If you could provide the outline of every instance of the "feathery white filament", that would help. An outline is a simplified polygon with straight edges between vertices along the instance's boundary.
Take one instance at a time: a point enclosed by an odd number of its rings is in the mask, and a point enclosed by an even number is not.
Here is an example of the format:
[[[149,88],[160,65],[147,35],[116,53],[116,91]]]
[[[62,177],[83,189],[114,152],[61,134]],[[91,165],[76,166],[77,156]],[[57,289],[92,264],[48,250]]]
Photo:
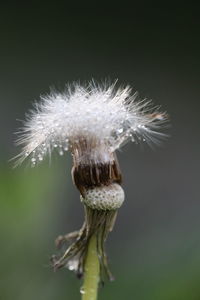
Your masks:
[[[97,145],[105,145],[112,152],[130,140],[137,142],[139,138],[148,142],[157,140],[162,134],[158,133],[157,131],[165,120],[164,114],[159,113],[154,109],[150,107],[150,102],[140,101],[136,101],[136,93],[131,97],[131,89],[128,87],[116,89],[114,84],[110,86],[99,86],[93,83],[89,83],[89,85],[85,87],[75,84],[63,93],[52,93],[49,95],[41,98],[41,102],[35,104],[35,109],[31,111],[21,131],[21,135],[16,143],[23,145],[22,151],[18,156],[18,163],[21,163],[27,156],[31,156],[31,160],[33,164],[42,160],[46,153],[50,153],[55,147],[61,155],[75,142],[82,138],[89,141],[97,141]]]

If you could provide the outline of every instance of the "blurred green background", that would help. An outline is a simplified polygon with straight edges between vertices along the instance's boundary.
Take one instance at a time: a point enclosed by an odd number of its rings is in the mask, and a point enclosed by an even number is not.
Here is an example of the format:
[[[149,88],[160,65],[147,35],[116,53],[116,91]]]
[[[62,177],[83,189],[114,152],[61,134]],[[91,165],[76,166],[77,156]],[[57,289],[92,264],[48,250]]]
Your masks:
[[[0,16],[0,99],[1,103],[0,194],[0,300],[63,299],[76,300],[80,299],[79,291],[81,284],[70,271],[62,270],[54,273],[50,266],[49,259],[55,252],[54,240],[57,236],[80,228],[83,221],[83,212],[78,193],[72,184],[70,172],[71,166],[71,159],[69,154],[62,158],[54,156],[50,166],[48,160],[36,168],[30,168],[25,165],[13,170],[8,160],[20,151],[14,145],[14,133],[21,124],[18,120],[22,120],[32,101],[39,99],[40,94],[48,93],[50,85],[62,90],[68,81],[110,78],[112,80],[118,78],[120,83],[128,83],[140,92],[140,97],[152,99],[171,115],[170,139],[164,143],[164,147],[154,150],[129,144],[118,153],[124,179],[123,185],[126,192],[126,202],[120,210],[114,231],[110,234],[107,245],[111,269],[116,277],[115,281],[100,289],[99,299],[175,300],[200,300],[200,238],[199,155],[200,151],[199,132],[200,89],[199,85],[200,71],[200,37],[198,7],[175,3],[171,6],[163,2],[160,6],[153,3],[136,3],[131,7],[115,4],[111,9],[104,3],[97,3],[90,6],[83,3],[72,8],[67,1],[47,2],[38,3],[29,1],[25,4],[20,2],[8,2],[1,5]]]

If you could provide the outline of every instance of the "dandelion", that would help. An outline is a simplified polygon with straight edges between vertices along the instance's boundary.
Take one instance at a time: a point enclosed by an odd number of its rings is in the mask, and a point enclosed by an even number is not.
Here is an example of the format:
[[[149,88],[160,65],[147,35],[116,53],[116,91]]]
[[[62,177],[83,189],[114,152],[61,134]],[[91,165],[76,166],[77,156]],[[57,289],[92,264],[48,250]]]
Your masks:
[[[52,261],[55,270],[64,266],[75,272],[79,278],[84,275],[85,281],[82,291],[84,299],[96,299],[96,294],[99,278],[103,282],[107,276],[111,281],[113,277],[108,266],[104,243],[115,222],[117,213],[124,200],[124,192],[121,186],[122,177],[116,154],[116,150],[120,148],[130,140],[136,143],[145,142],[150,145],[159,143],[164,134],[159,133],[159,129],[163,126],[167,118],[167,114],[159,112],[158,107],[153,107],[150,101],[142,100],[137,100],[137,93],[131,95],[131,87],[124,87],[116,88],[116,83],[109,85],[98,85],[92,81],[86,87],[76,83],[67,87],[64,93],[53,92],[47,96],[41,97],[40,103],[35,103],[35,107],[27,117],[23,127],[20,131],[20,136],[17,143],[22,146],[22,151],[17,157],[17,165],[29,157],[33,166],[42,161],[45,156],[55,151],[62,155],[69,150],[73,156],[72,178],[74,183],[80,192],[80,198],[85,210],[85,220],[83,226],[79,231],[57,238],[56,244],[59,249],[67,241],[73,241],[61,257],[53,256]]]

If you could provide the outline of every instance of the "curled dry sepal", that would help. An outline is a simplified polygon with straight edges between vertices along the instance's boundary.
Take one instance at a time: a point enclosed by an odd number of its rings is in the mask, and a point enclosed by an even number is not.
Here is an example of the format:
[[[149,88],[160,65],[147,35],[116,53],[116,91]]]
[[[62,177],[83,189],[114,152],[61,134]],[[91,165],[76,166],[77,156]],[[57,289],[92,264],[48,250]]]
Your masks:
[[[166,136],[158,131],[165,123],[167,119],[167,114],[159,112],[158,107],[153,107],[151,101],[137,100],[137,93],[131,95],[131,89],[127,87],[116,88],[116,84],[108,85],[98,85],[92,81],[86,86],[75,84],[67,87],[64,93],[53,92],[49,95],[41,98],[40,103],[35,103],[35,107],[28,115],[20,134],[17,144],[23,146],[22,151],[17,157],[16,165],[22,163],[27,156],[33,165],[43,160],[44,156],[51,153],[54,149],[62,156],[67,149],[71,152],[73,159],[72,175],[73,181],[80,192],[85,211],[85,220],[81,230],[64,236],[60,236],[56,241],[58,248],[69,240],[73,242],[60,258],[53,256],[52,261],[55,269],[65,266],[74,271],[80,278],[83,273],[88,244],[91,236],[96,235],[98,254],[102,281],[106,275],[109,279],[113,279],[108,267],[104,244],[108,234],[112,230],[118,209],[124,201],[124,193],[121,185],[122,177],[115,151],[130,140],[136,143],[143,141],[150,145],[159,143],[161,138]]]

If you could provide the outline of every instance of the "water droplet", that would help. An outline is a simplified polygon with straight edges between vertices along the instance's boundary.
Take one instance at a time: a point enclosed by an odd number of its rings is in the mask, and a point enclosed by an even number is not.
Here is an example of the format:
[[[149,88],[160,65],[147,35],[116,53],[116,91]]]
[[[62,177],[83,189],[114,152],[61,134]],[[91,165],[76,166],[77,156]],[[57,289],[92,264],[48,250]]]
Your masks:
[[[83,287],[81,287],[80,292],[81,294],[85,294],[85,291]]]
[[[59,147],[58,146],[56,143],[52,146],[55,148]]]
[[[133,142],[135,142],[135,139],[133,135],[131,138],[132,143]]]
[[[29,152],[26,152],[25,155],[26,158],[29,154]]]
[[[71,272],[72,271],[74,270],[74,266],[73,265],[69,265],[68,268]]]
[[[66,139],[63,147],[64,151],[68,151],[69,146],[68,142],[70,141],[67,139]]]
[[[31,165],[33,168],[36,164],[36,160],[33,156],[31,159]]]
[[[62,149],[59,150],[59,154],[61,157],[64,153]]]
[[[39,162],[40,161],[44,160],[43,159],[43,156],[42,155],[38,155]]]
[[[121,134],[123,132],[123,128],[119,128],[117,131],[117,133]]]

